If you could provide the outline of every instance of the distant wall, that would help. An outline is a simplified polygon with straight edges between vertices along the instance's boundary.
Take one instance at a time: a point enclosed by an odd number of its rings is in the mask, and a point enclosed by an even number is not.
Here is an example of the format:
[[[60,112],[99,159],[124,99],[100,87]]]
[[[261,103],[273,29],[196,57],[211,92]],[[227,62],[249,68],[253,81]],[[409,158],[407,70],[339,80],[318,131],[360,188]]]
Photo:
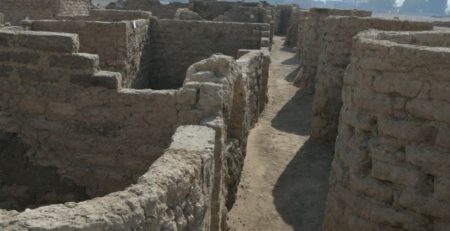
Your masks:
[[[302,40],[302,46],[300,56],[301,57],[300,62],[301,68],[298,84],[303,88],[307,89],[307,92],[314,93],[315,79],[318,63],[319,63],[320,47],[323,37],[323,31],[325,18],[330,15],[345,16],[367,17],[371,16],[371,12],[366,11],[352,10],[324,9],[326,8],[313,8],[309,10],[309,14],[301,31],[299,31],[299,36],[306,36]]]
[[[218,21],[237,22],[260,23],[271,23],[272,19],[272,15],[270,8],[265,8],[262,4],[258,3],[233,2],[217,1],[194,1],[192,7],[193,11],[196,12],[204,18],[208,20]]]
[[[304,37],[306,35],[299,36],[299,29],[305,21],[308,15],[308,11],[306,10],[300,9],[296,9],[293,14],[291,18],[291,21],[288,28],[285,43],[285,45],[292,46],[298,46],[300,37]]]
[[[293,5],[278,5],[274,7],[275,11],[275,26],[274,30],[276,35],[287,35],[290,26],[293,21],[293,17],[295,17],[295,11],[298,9]]]
[[[450,21],[433,21],[432,23],[434,26],[441,27],[450,27]]]
[[[123,9],[130,10],[138,10],[151,11],[153,16],[157,17],[161,19],[173,19],[177,10],[180,8],[186,8],[189,6],[186,3],[172,2],[168,4],[162,4],[158,1],[144,0],[126,0],[125,5],[124,4]]]
[[[58,16],[57,19],[60,20],[75,20],[94,21],[113,22],[128,21],[142,19],[148,19],[152,17],[152,12],[147,11],[133,10],[123,10],[101,9],[89,9],[89,15],[73,16]]]
[[[448,74],[450,70],[450,32],[443,31],[421,32],[383,32],[369,31],[359,35],[354,42],[351,63],[344,79],[343,98],[338,138],[336,142],[336,153],[332,166],[324,230],[347,230],[351,231],[370,230],[390,230],[394,231],[407,230],[447,230],[450,225],[450,100],[450,79]]]
[[[84,15],[88,15],[89,8],[91,7],[89,0],[0,0],[0,12],[4,14],[5,17],[5,21],[10,22],[13,24],[17,24],[27,17],[31,19],[53,19],[59,16],[67,16]]]
[[[158,21],[151,25],[150,32],[150,43],[151,49],[149,53],[150,59],[148,73],[148,79],[143,79],[146,84],[139,85],[149,86],[154,89],[175,88],[181,87],[185,77],[186,70],[191,64],[206,58],[215,53],[220,53],[231,56],[236,57],[239,49],[260,49],[263,39],[268,40],[268,32],[270,28],[269,24],[220,22],[202,21],[163,20]]]
[[[429,23],[394,20],[375,18],[347,17],[332,16],[325,18],[323,32],[325,37],[321,40],[319,62],[317,70],[315,90],[313,106],[313,115],[311,131],[312,138],[328,142],[334,142],[337,135],[337,131],[339,114],[342,104],[341,94],[345,69],[351,60],[351,55],[352,39],[358,32],[370,29],[376,29],[388,31],[411,31],[432,30],[433,26]]]
[[[93,11],[90,17],[79,17],[75,20],[47,20],[31,21],[29,24],[31,30],[74,33],[78,34],[80,41],[80,52],[98,54],[100,57],[100,67],[104,70],[114,71],[122,73],[123,87],[136,87],[136,78],[139,73],[142,51],[147,41],[148,33],[149,21],[144,19],[138,19],[126,21],[91,21],[91,19],[98,20],[121,20],[125,18],[133,18],[125,13],[116,12],[98,11]]]

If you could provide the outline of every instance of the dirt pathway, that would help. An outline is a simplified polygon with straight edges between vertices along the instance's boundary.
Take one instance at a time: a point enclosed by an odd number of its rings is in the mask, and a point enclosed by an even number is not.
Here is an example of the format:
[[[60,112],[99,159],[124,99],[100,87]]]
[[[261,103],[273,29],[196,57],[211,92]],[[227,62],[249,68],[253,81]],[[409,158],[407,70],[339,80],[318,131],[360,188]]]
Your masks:
[[[275,37],[275,42],[271,55],[272,59],[271,72],[269,83],[269,102],[259,122],[251,132],[248,143],[244,168],[236,203],[230,214],[229,224],[232,230],[241,231],[268,231],[272,230],[281,231],[287,230],[304,231],[320,231],[322,221],[327,189],[327,182],[333,149],[330,145],[322,145],[309,140],[309,132],[311,117],[311,109],[312,97],[301,92],[289,81],[297,68],[298,62],[292,49],[282,46],[283,41],[281,37]]]

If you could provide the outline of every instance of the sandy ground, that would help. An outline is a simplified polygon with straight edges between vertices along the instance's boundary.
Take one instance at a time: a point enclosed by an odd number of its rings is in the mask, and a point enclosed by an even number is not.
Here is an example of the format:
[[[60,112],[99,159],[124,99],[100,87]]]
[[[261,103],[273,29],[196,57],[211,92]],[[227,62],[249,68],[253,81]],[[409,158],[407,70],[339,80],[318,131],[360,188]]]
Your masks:
[[[327,183],[332,159],[333,147],[329,145],[325,145],[309,140],[312,96],[304,94],[290,82],[298,66],[298,61],[292,49],[282,46],[283,38],[275,36],[275,43],[271,55],[272,59],[271,72],[269,83],[269,94],[270,100],[259,122],[251,132],[249,138],[243,174],[239,188],[236,204],[230,213],[229,224],[231,230],[242,231],[249,231],[254,230],[267,231],[274,230],[279,231],[290,230],[313,231],[320,230],[322,222],[327,190]]]

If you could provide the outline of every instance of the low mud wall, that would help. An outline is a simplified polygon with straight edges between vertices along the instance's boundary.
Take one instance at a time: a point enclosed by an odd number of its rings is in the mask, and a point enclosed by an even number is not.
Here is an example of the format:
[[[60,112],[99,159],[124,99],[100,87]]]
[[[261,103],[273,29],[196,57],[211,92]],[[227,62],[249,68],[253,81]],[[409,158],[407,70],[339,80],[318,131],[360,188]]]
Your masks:
[[[443,31],[421,32],[385,32],[369,31],[358,35],[354,42],[351,63],[344,78],[343,101],[335,157],[332,167],[324,230],[447,230],[450,224],[450,194],[450,138],[450,79],[448,74],[450,70],[450,33]]]
[[[217,146],[216,134],[214,129],[203,126],[182,126],[177,129],[172,138],[172,143],[164,153],[139,179],[137,183],[123,190],[101,197],[78,203],[71,202],[63,204],[46,206],[20,213],[13,211],[0,210],[0,226],[1,230],[111,230],[173,230],[177,229],[190,230],[210,230],[212,193],[214,170],[214,156]]]

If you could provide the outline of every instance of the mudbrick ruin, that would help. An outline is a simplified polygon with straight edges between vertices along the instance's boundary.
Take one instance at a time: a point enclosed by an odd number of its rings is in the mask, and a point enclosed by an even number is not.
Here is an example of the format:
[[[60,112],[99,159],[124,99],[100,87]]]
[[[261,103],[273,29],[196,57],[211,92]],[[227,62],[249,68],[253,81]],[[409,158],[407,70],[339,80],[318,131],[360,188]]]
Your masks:
[[[21,230],[57,231],[76,230],[238,230],[416,231],[420,230],[443,231],[450,230],[450,35],[449,22],[444,20],[424,21],[372,16],[370,11],[317,8],[303,9],[295,5],[272,5],[266,2],[191,1],[187,3],[174,2],[167,4],[152,0],[111,1],[102,8],[87,0],[0,0],[0,230],[10,231]]]

